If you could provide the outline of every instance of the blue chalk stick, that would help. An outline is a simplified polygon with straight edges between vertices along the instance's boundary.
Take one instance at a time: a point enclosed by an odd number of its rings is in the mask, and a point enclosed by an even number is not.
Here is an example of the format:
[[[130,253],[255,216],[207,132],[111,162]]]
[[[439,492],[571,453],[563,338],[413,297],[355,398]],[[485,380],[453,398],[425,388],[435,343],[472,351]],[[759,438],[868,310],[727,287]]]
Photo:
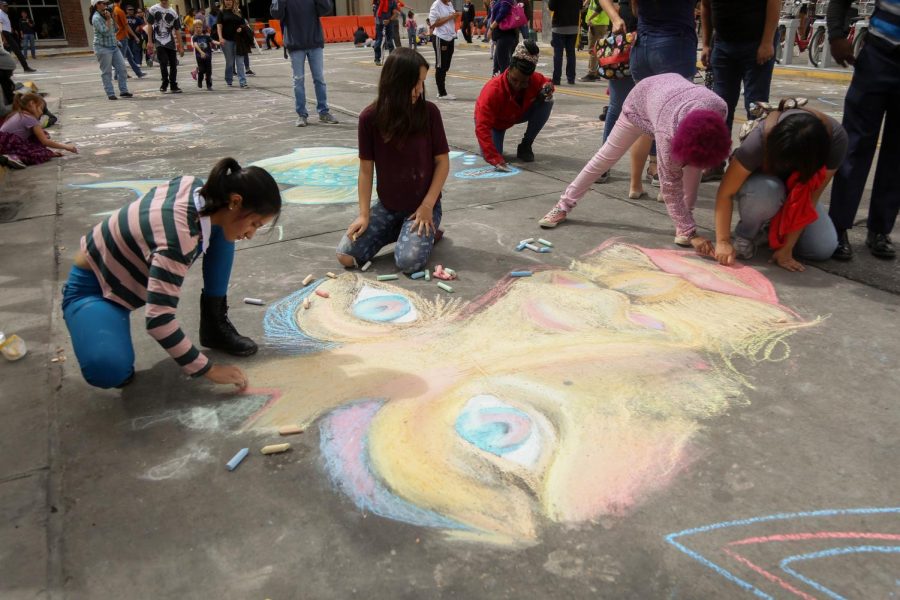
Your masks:
[[[548,253],[552,251],[553,250],[549,247],[540,247],[538,250],[539,253]]]
[[[226,463],[226,466],[229,471],[235,470],[238,466],[249,453],[249,448],[242,448],[239,452],[235,454],[233,458]]]
[[[410,276],[411,279],[420,279],[425,277],[425,273],[424,271],[420,271],[412,274]]]
[[[526,271],[512,271],[509,276],[516,277],[528,277],[533,275],[533,273],[534,272],[525,270]]]
[[[527,243],[526,242],[522,242],[518,244],[515,249],[517,251],[521,251],[526,247]]]

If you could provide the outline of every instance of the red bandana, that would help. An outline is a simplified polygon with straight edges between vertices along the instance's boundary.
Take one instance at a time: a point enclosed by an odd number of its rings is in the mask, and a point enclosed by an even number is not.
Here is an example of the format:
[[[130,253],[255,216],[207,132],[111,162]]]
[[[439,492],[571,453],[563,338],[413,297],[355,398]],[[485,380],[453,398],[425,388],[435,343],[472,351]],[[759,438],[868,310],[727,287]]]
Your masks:
[[[807,182],[799,182],[799,173],[795,172],[788,178],[787,183],[788,196],[778,213],[771,219],[769,234],[769,244],[772,249],[784,247],[786,235],[803,228],[817,220],[818,214],[812,203],[812,193],[822,185],[826,177],[826,169],[823,165]]]

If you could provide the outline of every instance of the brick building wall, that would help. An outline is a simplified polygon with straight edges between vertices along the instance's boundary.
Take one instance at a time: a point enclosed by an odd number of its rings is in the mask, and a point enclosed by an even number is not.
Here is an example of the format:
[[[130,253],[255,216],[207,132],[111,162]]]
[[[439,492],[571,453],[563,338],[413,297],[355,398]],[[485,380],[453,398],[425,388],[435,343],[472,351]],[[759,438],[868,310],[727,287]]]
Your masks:
[[[66,39],[70,47],[80,47],[89,46],[89,40],[86,32],[87,14],[89,14],[89,3],[85,3],[81,0],[59,0],[59,5],[61,16],[65,30]]]

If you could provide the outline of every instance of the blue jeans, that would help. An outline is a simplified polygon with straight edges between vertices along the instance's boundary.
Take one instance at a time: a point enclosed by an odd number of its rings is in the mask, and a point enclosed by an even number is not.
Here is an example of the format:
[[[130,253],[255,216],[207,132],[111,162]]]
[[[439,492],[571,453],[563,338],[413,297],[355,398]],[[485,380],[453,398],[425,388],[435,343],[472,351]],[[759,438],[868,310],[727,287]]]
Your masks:
[[[549,118],[553,107],[553,101],[541,101],[539,100],[534,102],[517,123],[528,123],[526,130],[523,136],[522,143],[531,145]],[[494,145],[498,152],[502,155],[506,130],[502,130],[492,129],[492,138]]]
[[[871,195],[867,224],[869,232],[877,234],[890,234],[895,224],[900,207],[900,104],[900,61],[897,49],[889,50],[881,40],[870,35],[856,60],[853,77],[845,98],[843,126],[848,136],[848,152],[833,181],[829,214],[839,230],[846,230],[852,227],[874,157],[883,120],[884,126]]]
[[[308,58],[311,74],[313,79],[316,98],[316,110],[320,115],[329,112],[327,101],[327,93],[324,72],[324,48],[315,48],[306,50],[297,50],[289,51],[293,75],[295,102],[295,109],[298,115],[305,118],[309,116],[306,106],[305,77],[305,64]]]
[[[62,308],[64,319],[70,334],[75,354],[84,378],[90,385],[101,388],[109,388],[119,386],[134,373],[134,352],[130,328],[130,310],[103,297],[101,285],[93,271],[73,266],[63,290]],[[213,226],[209,246],[203,260],[204,293],[217,298],[226,295],[234,256],[234,242],[228,242],[221,227]]]
[[[552,79],[554,84],[558,85],[561,81],[563,54],[565,51],[566,65],[566,78],[569,83],[574,83],[576,72],[576,59],[575,46],[577,34],[566,34],[552,33],[551,45],[553,49],[553,66]]]
[[[23,37],[22,50],[23,54],[27,56],[30,48],[31,56],[33,59],[36,58],[36,53],[35,34],[24,34]]]
[[[713,47],[710,63],[713,71],[714,82],[713,91],[725,101],[728,107],[727,126],[731,131],[735,110],[740,96],[742,81],[744,89],[744,102],[748,117],[751,103],[756,102],[768,102],[775,58],[762,65],[757,64],[756,57],[759,44],[755,42],[732,43],[716,38]],[[778,33],[773,44],[778,45]]]
[[[227,85],[231,86],[233,82],[233,74],[236,68],[240,85],[246,85],[246,80],[245,67],[243,58],[236,60],[236,43],[233,41],[223,40],[223,52],[225,56],[226,63],[225,68],[225,80]]]
[[[764,225],[770,221],[781,208],[786,198],[785,186],[780,178],[755,172],[745,182],[735,196],[740,217],[734,231],[735,236],[752,241],[760,234]],[[818,219],[806,227],[801,234],[793,252],[794,256],[810,260],[828,260],[837,248],[837,232],[821,201],[816,206]]]
[[[114,96],[115,92],[112,82],[112,72],[113,66],[116,70],[116,76],[120,93],[128,93],[126,66],[123,56],[117,47],[107,48],[108,47],[95,46],[95,54],[100,66],[102,83],[107,96]]]
[[[136,62],[132,49],[130,37],[118,42],[119,49],[123,56],[130,66],[136,75],[140,78],[144,76],[144,74],[140,66],[139,53],[138,58]]]
[[[387,209],[379,200],[371,209],[368,228],[353,243],[345,233],[336,249],[337,253],[353,257],[358,265],[362,265],[373,258],[386,245],[396,243],[394,251],[395,263],[398,269],[407,274],[421,270],[426,264],[434,247],[434,230],[420,237],[414,228],[414,221],[408,220],[413,211],[394,211]],[[440,226],[442,215],[441,203],[439,201],[433,209],[433,221],[435,230]]]
[[[636,85],[634,80],[630,78],[624,79],[614,79],[608,80],[609,90],[609,104],[606,118],[604,122],[604,141],[608,138],[620,115],[625,100],[630,92]]]
[[[384,46],[384,51],[390,54],[394,49],[393,22],[383,21],[376,18],[376,37],[374,43],[374,60],[381,63],[382,57],[382,43]]]

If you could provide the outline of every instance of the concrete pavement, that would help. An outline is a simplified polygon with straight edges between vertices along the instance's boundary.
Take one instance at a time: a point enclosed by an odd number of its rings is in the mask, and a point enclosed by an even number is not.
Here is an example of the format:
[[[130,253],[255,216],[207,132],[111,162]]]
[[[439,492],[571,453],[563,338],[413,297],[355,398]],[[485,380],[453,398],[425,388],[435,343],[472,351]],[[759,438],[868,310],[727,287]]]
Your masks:
[[[339,270],[332,251],[354,213],[356,114],[373,99],[378,73],[369,50],[334,44],[326,49],[329,103],[342,124],[295,129],[289,64],[276,51],[254,56],[249,91],[224,86],[221,55],[215,56],[214,92],[198,91],[184,62],[181,96],[159,94],[157,74],[130,82],[134,100],[106,101],[93,57],[56,59],[34,76],[62,121],[53,136],[77,143],[80,154],[8,175],[0,196],[16,216],[0,225],[0,330],[17,332],[30,344],[27,359],[1,365],[0,425],[0,598],[549,598],[894,597],[900,532],[897,435],[898,271],[895,262],[876,261],[861,246],[864,228],[852,230],[859,255],[849,264],[826,262],[795,275],[768,264],[765,250],[738,275],[672,252],[672,225],[660,202],[628,199],[625,164],[615,168],[610,183],[595,186],[564,226],[542,231],[535,224],[598,147],[605,86],[588,84],[559,88],[553,115],[534,148],[538,159],[507,178],[486,177],[473,134],[472,105],[491,68],[485,50],[463,47],[455,55],[447,86],[460,100],[439,104],[454,155],[443,201],[445,235],[432,260],[460,271],[451,296],[420,280],[379,287],[373,276],[395,272],[389,253],[376,259],[371,272],[319,283],[333,295],[306,313],[291,308],[304,276]],[[59,310],[59,294],[80,236],[106,213],[131,200],[154,179],[207,172],[216,159],[229,155],[276,172],[287,202],[277,228],[239,246],[230,292],[232,321],[262,344],[259,355],[239,362],[251,375],[252,389],[242,396],[186,379],[143,329],[141,315],[132,318],[138,378],[124,390],[96,391],[82,381]],[[354,322],[359,292],[367,289],[404,295],[421,320],[389,331]],[[772,96],[806,95],[819,110],[839,116],[846,83],[777,76]],[[189,336],[197,338],[200,269],[191,270],[178,313]],[[281,440],[272,428],[288,421],[305,426],[289,453],[263,458],[257,449]],[[703,184],[695,215],[706,232],[711,227],[715,184]],[[515,242],[534,235],[555,243],[551,254],[515,253]],[[508,284],[503,277],[517,267],[536,270],[533,280]],[[233,473],[223,465],[242,446],[251,456]],[[245,295],[265,298],[267,308],[240,304]],[[300,347],[303,334],[331,345]],[[507,135],[507,152],[517,144],[517,129]]]

